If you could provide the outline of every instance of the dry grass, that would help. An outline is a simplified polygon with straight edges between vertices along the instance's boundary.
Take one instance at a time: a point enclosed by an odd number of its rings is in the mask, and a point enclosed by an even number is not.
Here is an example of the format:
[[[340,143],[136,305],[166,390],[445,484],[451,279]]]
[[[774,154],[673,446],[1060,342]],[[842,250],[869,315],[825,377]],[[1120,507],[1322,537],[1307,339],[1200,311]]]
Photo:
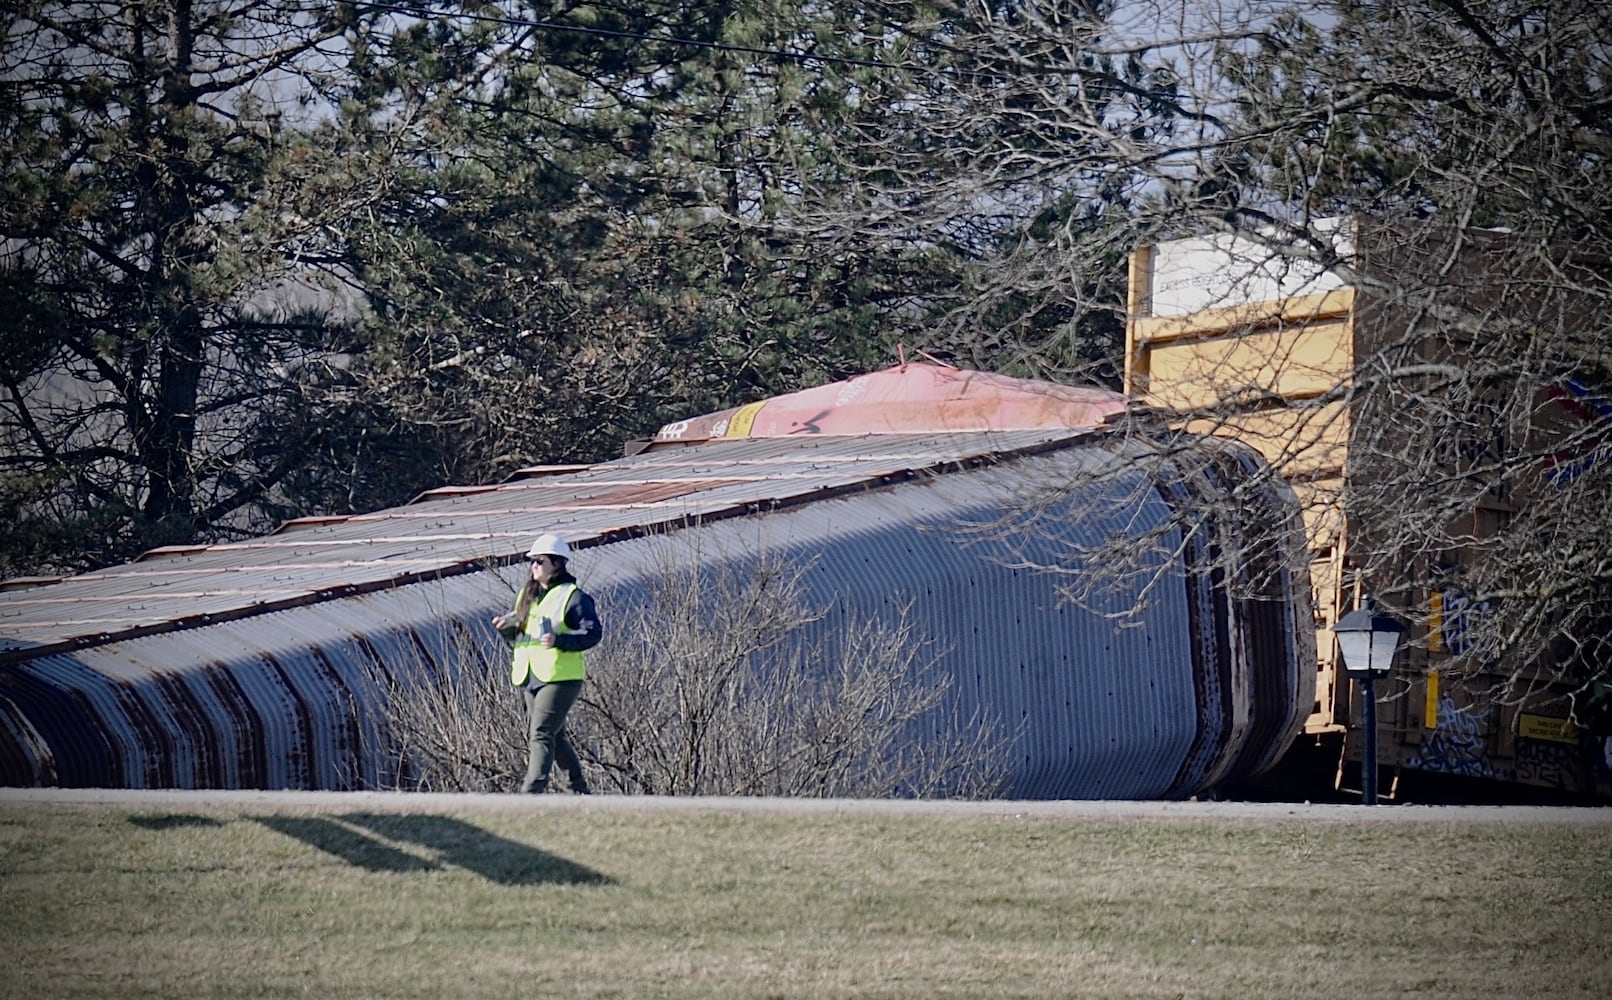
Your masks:
[[[209,806],[164,814],[130,808],[9,804],[0,810],[0,997],[462,997],[1295,997],[1299,996],[1604,997],[1612,994],[1604,948],[1612,938],[1612,825],[1310,824],[1299,820],[1072,820],[577,808],[405,815],[294,808],[248,812]]]

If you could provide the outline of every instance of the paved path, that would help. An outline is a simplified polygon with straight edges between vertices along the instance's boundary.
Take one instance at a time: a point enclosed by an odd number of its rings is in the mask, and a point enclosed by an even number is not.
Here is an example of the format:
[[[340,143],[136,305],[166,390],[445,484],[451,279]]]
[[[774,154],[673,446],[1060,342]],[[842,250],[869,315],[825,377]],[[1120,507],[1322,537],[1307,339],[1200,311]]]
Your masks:
[[[1306,821],[1369,823],[1512,823],[1558,825],[1612,825],[1612,807],[1568,808],[1529,806],[1426,806],[1242,802],[1064,801],[998,801],[823,799],[716,797],[451,794],[444,793],[174,790],[40,789],[0,788],[0,807],[29,805],[108,806],[143,809],[217,808],[249,811],[435,813],[490,811],[585,810],[770,812],[806,815],[864,815],[1039,818],[1065,820],[1127,820],[1138,819]]]

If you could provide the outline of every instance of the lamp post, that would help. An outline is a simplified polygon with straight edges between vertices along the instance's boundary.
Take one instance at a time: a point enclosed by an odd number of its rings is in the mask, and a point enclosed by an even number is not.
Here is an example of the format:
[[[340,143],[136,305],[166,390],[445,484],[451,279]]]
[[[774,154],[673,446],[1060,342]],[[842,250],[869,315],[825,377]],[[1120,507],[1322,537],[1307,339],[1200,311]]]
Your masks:
[[[1405,627],[1392,617],[1376,610],[1375,601],[1367,596],[1361,607],[1342,616],[1333,627],[1345,673],[1363,681],[1364,711],[1364,738],[1362,768],[1362,805],[1376,805],[1376,743],[1377,737],[1375,679],[1387,675],[1402,638]]]

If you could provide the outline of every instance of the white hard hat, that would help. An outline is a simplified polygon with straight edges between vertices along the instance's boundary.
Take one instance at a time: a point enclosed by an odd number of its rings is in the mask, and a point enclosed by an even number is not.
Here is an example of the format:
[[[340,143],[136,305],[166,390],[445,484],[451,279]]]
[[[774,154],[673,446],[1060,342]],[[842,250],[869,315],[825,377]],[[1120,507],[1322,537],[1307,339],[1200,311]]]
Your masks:
[[[537,537],[525,555],[529,559],[542,555],[551,555],[567,558],[571,555],[570,546],[564,538],[556,534],[548,533]]]

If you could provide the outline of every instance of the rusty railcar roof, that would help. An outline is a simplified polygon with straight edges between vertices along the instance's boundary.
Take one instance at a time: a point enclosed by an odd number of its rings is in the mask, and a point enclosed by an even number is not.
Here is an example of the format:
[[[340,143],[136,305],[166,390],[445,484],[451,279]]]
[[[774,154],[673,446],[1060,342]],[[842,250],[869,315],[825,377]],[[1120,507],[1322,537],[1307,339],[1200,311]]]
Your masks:
[[[790,437],[805,434],[852,435],[1083,428],[1095,427],[1127,408],[1127,397],[1104,389],[1021,379],[999,374],[905,361],[897,366],[700,416],[675,421],[660,428],[653,441],[658,444],[740,438]]]
[[[696,519],[711,520],[790,505],[1055,446],[1088,433],[1090,428],[1048,427],[1027,430],[731,439],[671,448],[658,448],[595,465],[527,468],[499,484],[430,490],[409,504],[361,515],[296,519],[270,534],[233,542],[155,549],[131,563],[0,592],[0,663],[227,620],[242,620],[277,610],[515,563],[532,535],[546,529],[564,533],[580,548]]]

